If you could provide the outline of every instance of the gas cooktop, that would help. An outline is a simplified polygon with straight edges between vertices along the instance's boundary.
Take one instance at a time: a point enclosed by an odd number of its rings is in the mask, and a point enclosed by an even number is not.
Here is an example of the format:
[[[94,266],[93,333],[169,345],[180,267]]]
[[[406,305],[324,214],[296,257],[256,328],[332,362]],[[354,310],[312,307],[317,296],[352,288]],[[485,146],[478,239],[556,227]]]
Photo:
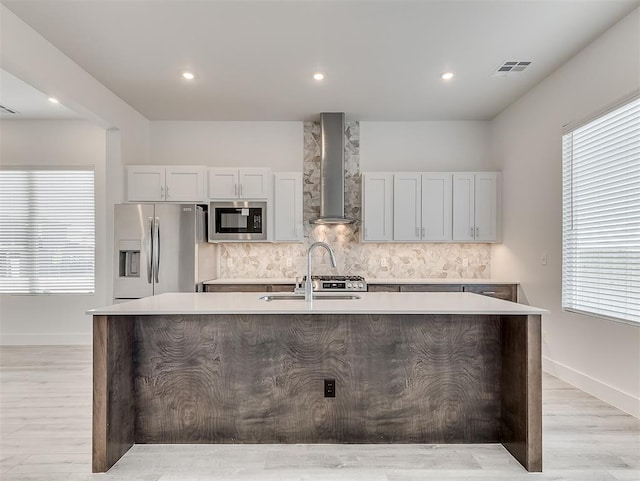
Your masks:
[[[362,276],[311,276],[314,291],[334,291],[338,290],[357,291],[367,291],[367,284]],[[303,277],[303,282],[306,282],[306,276]]]

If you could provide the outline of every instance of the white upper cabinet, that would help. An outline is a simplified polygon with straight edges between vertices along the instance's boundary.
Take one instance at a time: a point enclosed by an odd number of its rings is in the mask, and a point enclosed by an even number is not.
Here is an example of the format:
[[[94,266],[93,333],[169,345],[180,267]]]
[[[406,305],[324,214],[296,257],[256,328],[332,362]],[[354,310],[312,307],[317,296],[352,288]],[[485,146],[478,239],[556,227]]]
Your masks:
[[[299,242],[303,240],[303,185],[301,172],[283,172],[274,174],[274,215],[275,219],[274,232],[274,241],[279,242]]]
[[[498,242],[500,235],[500,174],[495,172],[452,173],[448,172],[406,172],[402,173],[363,173],[363,227],[362,240],[376,242],[392,241],[397,242]]]
[[[452,173],[427,173],[422,175],[422,226],[421,233],[423,241],[448,241],[452,240]]]
[[[363,189],[362,201],[363,209],[363,218],[362,241],[389,241],[393,240],[393,174],[389,173],[365,173],[362,175]]]
[[[174,202],[197,201],[205,200],[204,189],[204,180],[205,168],[200,166],[189,167],[179,166],[166,166],[165,183],[165,200]]]
[[[218,168],[214,169],[208,169],[208,194],[209,198],[238,198],[238,179],[239,174],[238,169],[233,169]]]
[[[239,169],[239,198],[264,198],[268,197],[270,193],[271,173],[270,169]]]
[[[260,198],[265,199],[269,197],[270,193],[271,173],[270,169],[248,168],[241,169],[233,168],[210,168],[208,171],[208,197],[211,199],[249,199]]]
[[[410,173],[399,173],[394,175],[393,192],[393,240],[398,241],[420,241],[422,232],[422,206],[421,197],[422,183],[420,174]]]
[[[403,173],[394,175],[394,241],[451,241],[451,197],[452,193],[450,173]]]
[[[177,202],[201,202],[205,199],[204,190],[204,167],[200,166],[126,166],[127,184],[127,200],[131,202],[156,202],[160,201]]]
[[[499,223],[499,174],[494,172],[485,172],[481,173],[453,173],[453,240],[457,241],[480,242],[494,242],[498,241]]]

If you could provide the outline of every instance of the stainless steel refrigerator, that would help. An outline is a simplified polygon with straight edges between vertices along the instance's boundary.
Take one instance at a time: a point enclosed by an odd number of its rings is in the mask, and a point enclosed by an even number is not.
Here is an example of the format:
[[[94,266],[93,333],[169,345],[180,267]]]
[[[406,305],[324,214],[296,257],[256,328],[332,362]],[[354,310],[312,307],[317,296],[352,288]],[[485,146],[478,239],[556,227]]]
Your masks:
[[[206,216],[202,207],[195,204],[120,204],[115,206],[114,219],[115,245],[114,268],[114,302],[145,297],[166,292],[197,292],[202,290],[202,282],[215,277],[217,268],[215,246],[207,242]]]

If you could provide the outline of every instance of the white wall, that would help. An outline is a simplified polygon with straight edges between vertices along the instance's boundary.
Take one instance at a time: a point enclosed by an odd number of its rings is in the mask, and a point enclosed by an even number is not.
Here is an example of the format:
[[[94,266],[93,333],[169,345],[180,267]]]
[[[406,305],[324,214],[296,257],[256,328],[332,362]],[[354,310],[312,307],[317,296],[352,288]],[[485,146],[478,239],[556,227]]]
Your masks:
[[[200,165],[223,167],[269,167],[274,171],[303,171],[303,122],[221,122],[199,121],[153,121],[151,125],[151,154],[149,163],[162,165],[167,164]]]
[[[104,231],[98,235],[105,243],[103,258],[110,258],[113,247],[112,231],[113,221],[113,204],[123,201],[122,164],[149,162],[149,121],[105,87],[4,6],[0,4],[0,67],[44,93],[56,97],[67,107],[75,111],[88,120],[107,129],[106,136],[106,147],[103,180],[97,179],[98,183],[104,182],[104,206],[101,210],[106,220]],[[3,321],[0,342],[4,342],[5,336],[18,336],[26,333],[24,326],[4,323],[5,310],[11,308],[13,313],[20,315],[25,325],[32,325],[35,319],[48,319],[57,310],[64,311],[69,301],[56,297],[57,304],[7,304],[3,298]],[[67,331],[60,331],[57,336],[48,336],[56,333],[48,330],[34,329],[27,337],[23,337],[23,343],[53,343],[66,344],[80,342],[79,337],[69,334],[81,328],[85,334],[91,332],[90,319],[84,316],[68,321],[74,327]],[[112,262],[106,262],[106,267],[96,280],[106,291],[105,299],[111,299],[112,283]],[[80,337],[89,343],[91,338],[81,333]],[[105,303],[98,295],[94,302],[101,304]],[[104,259],[97,259],[97,263],[104,263]],[[51,139],[56,146],[58,141]]]
[[[274,171],[302,170],[303,154],[303,122],[220,122],[198,121],[151,121],[150,126],[151,153],[148,163],[164,165],[175,164],[192,165],[258,167],[268,166]],[[409,171],[440,170],[490,170],[494,167],[490,153],[490,121],[432,121],[428,122],[360,122],[360,166],[362,171],[374,171],[405,170]]]
[[[105,168],[106,148],[106,130],[88,121],[34,121],[13,120],[0,122],[0,166],[43,167],[91,167],[95,170],[96,212],[96,274],[95,295],[0,295],[0,344],[89,344],[91,340],[91,320],[83,313],[86,309],[107,304],[107,269],[106,240],[107,236]]]
[[[493,276],[519,279],[528,303],[551,311],[543,320],[543,352],[545,369],[586,391],[640,417],[640,328],[601,319],[568,313],[561,310],[561,242],[562,238],[561,165],[561,138],[563,125],[584,119],[640,88],[640,12],[635,10],[497,117],[492,124],[493,155],[503,171],[504,217],[503,244],[494,246],[492,258]],[[548,265],[541,265],[542,254],[548,255]]]
[[[445,171],[490,170],[494,168],[490,154],[490,121],[429,121],[427,122],[360,122],[360,166],[362,171]]]

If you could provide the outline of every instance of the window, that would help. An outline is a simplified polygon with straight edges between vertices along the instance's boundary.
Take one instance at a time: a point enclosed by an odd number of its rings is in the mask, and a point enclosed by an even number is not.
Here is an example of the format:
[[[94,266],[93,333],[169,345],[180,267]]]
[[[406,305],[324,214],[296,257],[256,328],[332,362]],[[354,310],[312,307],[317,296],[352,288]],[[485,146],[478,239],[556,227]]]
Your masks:
[[[563,251],[562,304],[564,309],[629,322],[640,323],[640,98],[636,98],[567,133],[563,137]]]
[[[78,170],[0,170],[0,293],[94,293],[95,246],[94,221],[94,171]]]

